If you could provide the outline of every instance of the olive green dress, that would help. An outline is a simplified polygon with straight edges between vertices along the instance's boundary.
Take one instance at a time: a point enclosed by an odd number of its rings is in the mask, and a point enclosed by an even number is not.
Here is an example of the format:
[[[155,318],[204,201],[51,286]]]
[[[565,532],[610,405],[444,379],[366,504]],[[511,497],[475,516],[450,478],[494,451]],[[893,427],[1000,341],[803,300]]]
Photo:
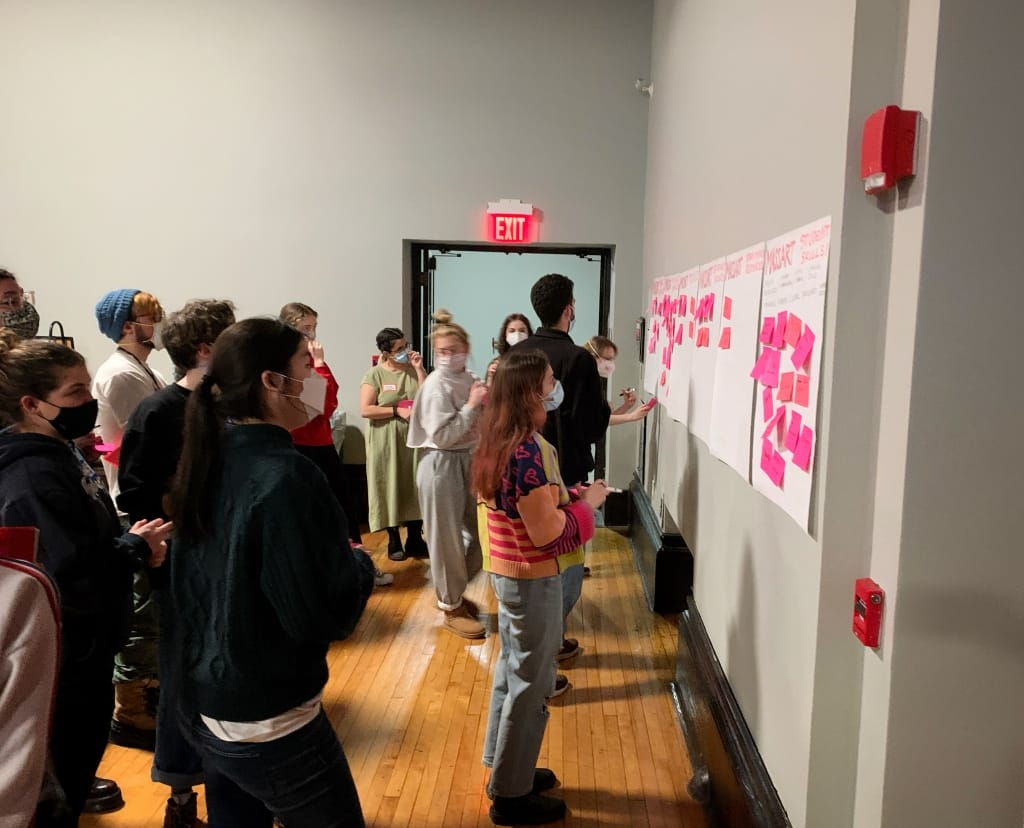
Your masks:
[[[370,532],[422,519],[415,480],[416,451],[406,445],[408,428],[408,422],[402,418],[368,419],[367,440],[367,477]],[[368,385],[376,390],[378,406],[390,406],[415,397],[419,385],[413,371],[390,370],[378,365],[369,370],[361,380],[361,385]]]

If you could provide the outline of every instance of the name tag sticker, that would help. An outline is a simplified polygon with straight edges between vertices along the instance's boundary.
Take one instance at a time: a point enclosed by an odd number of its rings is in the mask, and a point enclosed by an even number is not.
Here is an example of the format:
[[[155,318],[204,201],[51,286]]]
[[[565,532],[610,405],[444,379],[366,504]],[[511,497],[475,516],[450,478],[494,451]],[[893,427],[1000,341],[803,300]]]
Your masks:
[[[397,392],[397,385],[392,383],[386,383],[382,385],[382,392]]]

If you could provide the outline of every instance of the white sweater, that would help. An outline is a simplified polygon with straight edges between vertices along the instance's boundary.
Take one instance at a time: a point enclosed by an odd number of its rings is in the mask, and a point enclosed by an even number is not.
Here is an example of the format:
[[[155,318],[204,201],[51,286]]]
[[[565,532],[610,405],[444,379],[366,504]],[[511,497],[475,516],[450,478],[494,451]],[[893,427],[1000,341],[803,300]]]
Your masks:
[[[407,445],[412,448],[430,448],[448,450],[469,450],[475,447],[479,437],[477,424],[481,407],[471,408],[467,406],[470,390],[476,379],[469,371],[454,372],[439,368],[428,376],[416,395],[409,422]]]

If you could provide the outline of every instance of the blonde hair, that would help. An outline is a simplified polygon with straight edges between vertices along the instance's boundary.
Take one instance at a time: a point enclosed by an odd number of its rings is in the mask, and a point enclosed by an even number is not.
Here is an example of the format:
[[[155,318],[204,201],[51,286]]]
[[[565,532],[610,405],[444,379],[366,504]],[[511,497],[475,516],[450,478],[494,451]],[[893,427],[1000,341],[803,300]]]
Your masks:
[[[438,339],[444,337],[454,337],[458,339],[469,349],[470,343],[469,336],[467,332],[463,327],[452,321],[453,317],[450,311],[442,308],[434,312],[433,317],[435,324],[431,331],[430,335],[432,343]]]
[[[140,291],[134,295],[132,301],[131,316],[131,320],[138,320],[139,317],[149,315],[153,317],[155,321],[159,322],[163,319],[164,313],[161,305],[158,299],[150,293]]]
[[[285,323],[294,327],[298,325],[305,316],[312,316],[318,319],[318,314],[311,306],[298,302],[292,302],[283,306],[279,314],[279,318]]]
[[[589,351],[595,358],[602,358],[602,352],[610,347],[617,356],[618,349],[614,342],[608,338],[603,336],[598,335],[592,337],[582,346]]]

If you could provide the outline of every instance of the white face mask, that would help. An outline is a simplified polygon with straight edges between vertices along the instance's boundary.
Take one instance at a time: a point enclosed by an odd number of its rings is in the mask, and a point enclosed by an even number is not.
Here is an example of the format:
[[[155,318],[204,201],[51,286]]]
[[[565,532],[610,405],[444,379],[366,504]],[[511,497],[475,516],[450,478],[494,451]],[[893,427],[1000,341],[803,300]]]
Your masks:
[[[291,377],[275,371],[279,376],[303,384],[302,392],[298,395],[290,394],[280,391],[282,396],[299,400],[304,407],[307,423],[324,412],[327,386],[327,380],[315,372],[304,380]]]
[[[437,367],[454,373],[459,373],[465,370],[467,358],[468,354],[463,353],[436,357],[436,361]]]
[[[505,340],[510,347],[514,346],[520,342],[525,341],[528,337],[528,333],[521,331],[516,331],[506,334]]]
[[[555,386],[551,393],[542,399],[545,410],[549,412],[557,410],[561,405],[564,400],[564,389],[559,380],[556,380]]]
[[[615,361],[603,358],[599,358],[597,362],[597,367],[599,375],[604,378],[610,378],[615,370]]]
[[[162,339],[162,328],[164,323],[161,321],[152,324],[153,333],[147,340],[136,340],[140,342],[151,344],[155,350],[163,350],[164,347]],[[136,335],[138,335],[139,329],[143,327],[143,323],[132,323],[135,327]]]

